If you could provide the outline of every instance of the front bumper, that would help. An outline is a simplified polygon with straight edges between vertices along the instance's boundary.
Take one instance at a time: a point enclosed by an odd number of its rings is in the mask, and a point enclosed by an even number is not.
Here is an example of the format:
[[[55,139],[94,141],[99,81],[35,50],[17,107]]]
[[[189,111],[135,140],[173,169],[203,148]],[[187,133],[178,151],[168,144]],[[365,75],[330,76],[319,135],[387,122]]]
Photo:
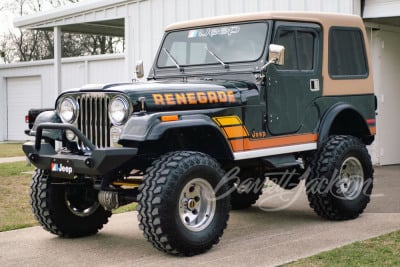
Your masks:
[[[51,171],[52,176],[64,178],[69,178],[73,179],[77,175],[84,175],[95,176],[104,175],[114,170],[118,169],[132,159],[137,155],[137,148],[98,148],[94,145],[73,125],[61,123],[42,123],[37,126],[35,142],[28,142],[23,145],[23,150],[33,165],[40,169]],[[89,150],[82,155],[62,152],[56,152],[52,145],[47,143],[42,143],[43,134],[43,129],[68,130],[72,131]]]

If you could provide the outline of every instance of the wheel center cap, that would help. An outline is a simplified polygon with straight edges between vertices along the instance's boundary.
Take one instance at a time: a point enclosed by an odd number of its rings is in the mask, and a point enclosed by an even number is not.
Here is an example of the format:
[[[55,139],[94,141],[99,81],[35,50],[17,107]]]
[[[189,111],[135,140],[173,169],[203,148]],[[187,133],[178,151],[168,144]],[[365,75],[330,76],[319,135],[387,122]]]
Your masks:
[[[189,199],[187,203],[187,206],[189,210],[193,210],[195,208],[196,204],[195,200],[193,199]]]

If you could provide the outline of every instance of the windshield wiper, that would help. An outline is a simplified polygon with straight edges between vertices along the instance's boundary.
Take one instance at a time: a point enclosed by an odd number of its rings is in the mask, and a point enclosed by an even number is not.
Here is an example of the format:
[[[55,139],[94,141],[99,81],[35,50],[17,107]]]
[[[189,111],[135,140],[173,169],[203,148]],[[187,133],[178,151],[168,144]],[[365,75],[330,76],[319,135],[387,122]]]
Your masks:
[[[214,53],[210,50],[209,50],[207,46],[205,46],[206,51],[214,57],[217,61],[223,65],[225,69],[229,68],[229,65],[226,63],[221,60],[223,59],[221,59]]]
[[[167,55],[169,58],[175,65],[179,70],[179,71],[183,72],[184,71],[183,67],[180,66],[176,60],[164,46],[163,50]]]

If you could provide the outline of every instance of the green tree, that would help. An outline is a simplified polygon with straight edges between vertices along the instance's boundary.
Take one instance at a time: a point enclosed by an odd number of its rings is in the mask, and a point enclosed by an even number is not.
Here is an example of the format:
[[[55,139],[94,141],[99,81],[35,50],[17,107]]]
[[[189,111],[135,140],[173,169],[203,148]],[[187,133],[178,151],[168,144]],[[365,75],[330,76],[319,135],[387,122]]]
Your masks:
[[[49,59],[54,58],[54,40],[52,31],[18,29],[4,34],[0,36],[0,51],[4,55],[3,59],[7,63],[19,61],[27,61]],[[69,57],[115,53],[119,53],[123,51],[123,38],[112,36],[90,35],[84,34],[63,32],[62,37],[62,57]],[[37,13],[44,10],[62,6],[79,2],[81,0],[20,0],[14,1],[8,0],[0,2],[0,11],[5,9],[10,10],[16,15],[20,16]]]

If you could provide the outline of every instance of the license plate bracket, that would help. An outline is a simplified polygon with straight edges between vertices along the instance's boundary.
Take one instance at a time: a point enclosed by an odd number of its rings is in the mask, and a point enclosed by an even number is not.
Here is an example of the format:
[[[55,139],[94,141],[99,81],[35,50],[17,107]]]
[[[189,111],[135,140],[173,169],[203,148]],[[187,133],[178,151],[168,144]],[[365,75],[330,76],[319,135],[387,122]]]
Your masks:
[[[51,171],[51,176],[54,177],[58,177],[62,178],[73,179],[74,177],[74,169],[73,162],[69,160],[57,159],[53,159],[53,160],[50,167]]]

